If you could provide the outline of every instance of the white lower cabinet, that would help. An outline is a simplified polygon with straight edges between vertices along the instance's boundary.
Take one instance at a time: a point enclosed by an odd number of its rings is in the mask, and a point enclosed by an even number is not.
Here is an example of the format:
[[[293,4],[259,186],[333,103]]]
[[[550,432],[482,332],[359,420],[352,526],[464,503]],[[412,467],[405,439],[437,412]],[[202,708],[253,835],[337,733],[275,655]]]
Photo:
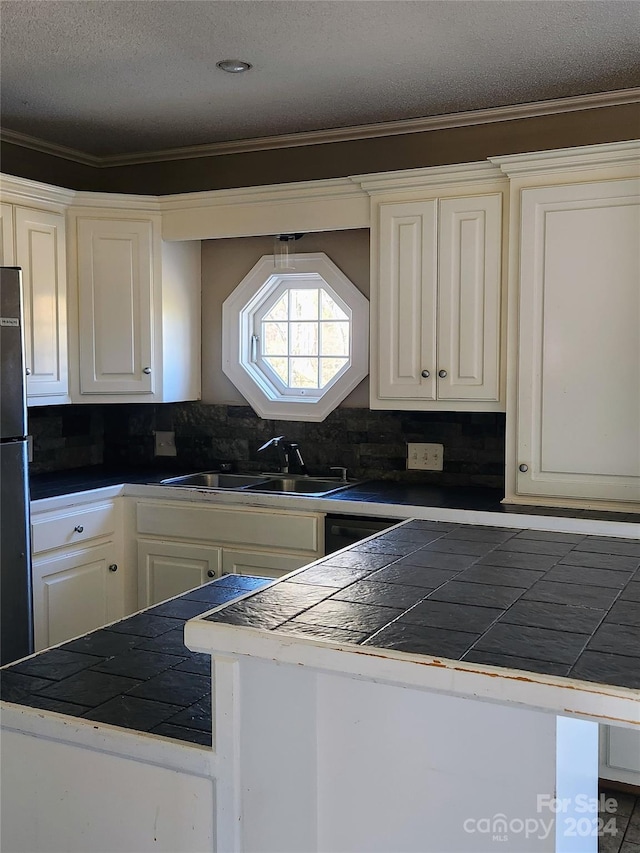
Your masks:
[[[640,788],[640,732],[631,729],[602,725],[600,729],[600,763],[599,776],[603,779],[634,785]]]
[[[254,575],[273,578],[280,578],[284,574],[306,565],[310,560],[306,557],[294,555],[272,554],[261,552],[244,551],[224,548],[223,553],[222,570],[224,574]]]
[[[32,571],[35,647],[38,651],[101,627],[126,615],[125,598],[125,581],[126,569],[124,565],[121,526],[121,508],[116,498],[41,512],[32,508]]]
[[[194,502],[138,501],[136,513],[139,607],[145,607],[205,583],[223,574],[242,574],[277,578],[322,556],[324,548],[324,514],[283,511],[250,507],[224,507]]]
[[[79,549],[33,560],[33,590],[35,645],[37,651],[89,632],[117,619],[123,615],[122,587],[117,576],[118,568],[115,543]]]
[[[169,542],[162,540],[145,540],[138,540],[138,601],[140,607],[146,607],[175,596],[220,577],[222,560],[222,549],[214,547],[183,542]]]

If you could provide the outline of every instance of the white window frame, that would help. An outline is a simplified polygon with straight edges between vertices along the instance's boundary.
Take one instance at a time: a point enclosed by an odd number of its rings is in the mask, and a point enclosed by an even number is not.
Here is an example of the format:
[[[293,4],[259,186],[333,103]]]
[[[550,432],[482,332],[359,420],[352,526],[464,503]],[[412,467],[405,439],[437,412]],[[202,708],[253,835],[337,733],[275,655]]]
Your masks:
[[[273,255],[262,256],[223,304],[222,351],[224,372],[261,418],[316,422],[323,421],[368,374],[369,340],[369,302],[325,253],[296,254],[294,270],[275,270]],[[277,293],[295,286],[297,281],[303,286],[323,287],[349,316],[350,326],[348,363],[323,389],[314,390],[286,388],[262,362],[255,335],[256,327]]]

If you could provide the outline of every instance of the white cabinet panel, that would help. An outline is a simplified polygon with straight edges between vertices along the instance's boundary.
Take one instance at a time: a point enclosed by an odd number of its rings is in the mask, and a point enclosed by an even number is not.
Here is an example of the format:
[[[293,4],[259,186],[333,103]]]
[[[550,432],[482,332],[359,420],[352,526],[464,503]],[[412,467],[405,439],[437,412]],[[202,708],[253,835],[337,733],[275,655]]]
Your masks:
[[[14,228],[14,219],[13,206],[9,204],[3,203],[0,206],[0,266],[11,266],[15,265]]]
[[[278,578],[309,563],[308,557],[235,550],[225,548],[223,552],[222,569],[224,574],[252,575],[273,578]]]
[[[81,394],[116,393],[129,394],[152,393],[154,389],[152,307],[152,223],[148,221],[127,221],[104,219],[79,218],[77,222],[80,379]]]
[[[372,338],[374,345],[372,360],[371,408],[502,411],[501,391],[502,191],[474,196],[460,196],[413,201],[379,202],[374,210],[372,302]]]
[[[63,214],[20,207],[14,209],[16,240],[15,262],[23,271],[25,350],[28,402],[37,404],[40,398],[66,397],[68,390],[65,220]],[[41,404],[55,402],[55,399],[40,399]]]
[[[378,312],[373,321],[378,323],[378,396],[382,399],[417,398],[435,400],[436,380],[436,350],[437,200],[422,202],[380,205],[379,216],[380,239],[379,248],[379,271]]]
[[[96,629],[125,615],[123,586],[116,561],[116,546],[112,543],[107,544],[39,558],[33,559],[33,589],[35,646],[37,651]]]
[[[221,549],[216,547],[180,542],[169,542],[157,540],[138,540],[138,579],[139,607],[145,607],[166,600],[210,581],[221,575]]]
[[[613,726],[600,726],[600,766],[599,773],[600,777],[609,780],[613,780],[640,787],[640,732],[630,729]]]
[[[640,181],[624,180],[527,189],[522,192],[519,339],[517,459],[517,494],[629,501],[640,501]]]
[[[438,298],[438,360],[437,396],[441,400],[458,400],[499,401],[501,242],[501,217],[502,195],[496,195],[474,198],[443,199],[440,203]]]

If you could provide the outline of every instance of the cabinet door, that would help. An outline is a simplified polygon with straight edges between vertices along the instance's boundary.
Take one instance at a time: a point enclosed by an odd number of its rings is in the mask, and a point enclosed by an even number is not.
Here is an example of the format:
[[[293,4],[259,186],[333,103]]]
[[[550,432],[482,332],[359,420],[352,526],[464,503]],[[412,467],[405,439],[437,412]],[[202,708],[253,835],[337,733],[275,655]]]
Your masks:
[[[67,354],[67,322],[65,222],[63,214],[15,207],[16,263],[23,271],[24,317],[28,402],[38,402],[38,398],[66,396],[68,391]]]
[[[602,778],[640,786],[640,732],[629,729],[613,726],[601,726],[600,733],[601,742],[599,775]]]
[[[14,243],[14,215],[13,206],[9,204],[3,203],[0,206],[0,266],[11,266],[15,265]]]
[[[437,200],[423,202],[401,203],[382,203],[379,208],[377,306],[377,315],[374,319],[377,325],[378,354],[378,381],[377,396],[381,399],[411,399],[434,400],[436,395],[436,307],[437,245],[436,240]]]
[[[279,578],[288,573],[309,563],[309,557],[263,553],[228,549],[223,550],[222,567],[223,574],[229,574],[252,575],[273,578]]]
[[[33,590],[35,645],[36,651],[86,633],[124,616],[124,592],[121,573],[117,571],[115,543],[109,543],[104,545],[33,559]]]
[[[220,576],[221,570],[221,548],[178,542],[169,542],[158,540],[138,540],[138,599],[139,607],[146,607],[173,597],[208,582]]]
[[[517,443],[517,488],[518,494],[632,501],[640,501],[640,286],[640,180],[623,180],[526,189],[522,192]]]
[[[439,221],[438,322],[437,396],[439,400],[458,400],[499,401],[499,389],[501,265],[501,226],[502,194],[485,196],[443,199],[440,203]]]
[[[129,394],[154,393],[152,314],[152,223],[148,221],[123,221],[104,219],[79,218],[77,222],[80,378],[80,393]]]

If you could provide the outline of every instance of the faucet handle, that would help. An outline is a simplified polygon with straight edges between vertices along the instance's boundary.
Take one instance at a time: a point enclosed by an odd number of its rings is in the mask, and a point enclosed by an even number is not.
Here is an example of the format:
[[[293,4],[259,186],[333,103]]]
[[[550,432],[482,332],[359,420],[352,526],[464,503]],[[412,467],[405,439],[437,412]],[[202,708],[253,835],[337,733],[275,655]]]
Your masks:
[[[332,470],[338,471],[340,472],[342,481],[345,482],[347,481],[347,469],[346,467],[338,466],[333,466],[329,469]]]
[[[280,436],[274,437],[270,439],[260,447],[258,448],[258,452],[262,451],[266,449],[271,446],[278,446],[280,442],[284,440],[286,436],[282,435]]]

